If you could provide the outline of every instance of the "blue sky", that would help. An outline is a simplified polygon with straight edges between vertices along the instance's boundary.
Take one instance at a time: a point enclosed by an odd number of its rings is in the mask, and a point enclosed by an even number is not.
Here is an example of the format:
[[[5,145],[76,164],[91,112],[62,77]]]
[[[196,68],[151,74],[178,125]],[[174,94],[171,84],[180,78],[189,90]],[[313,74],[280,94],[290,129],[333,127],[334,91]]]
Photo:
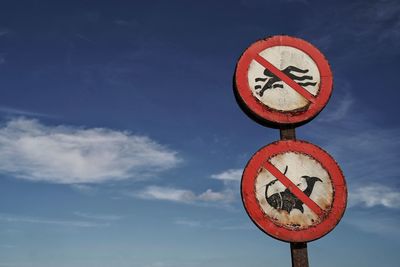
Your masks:
[[[260,126],[248,118],[235,103],[232,87],[232,77],[237,59],[248,45],[258,39],[277,34],[287,34],[305,39],[319,48],[330,62],[334,77],[334,90],[330,102],[317,118],[297,130],[298,138],[313,142],[328,151],[341,165],[347,180],[349,191],[349,204],[343,220],[330,234],[309,244],[309,259],[312,266],[399,266],[400,191],[399,172],[400,131],[398,111],[398,63],[400,59],[400,4],[396,1],[318,1],[296,0],[274,1],[243,0],[239,1],[33,1],[2,1],[0,7],[0,266],[35,267],[187,267],[290,266],[289,245],[266,236],[252,224],[241,204],[239,186],[241,172],[251,155],[261,147],[280,138],[278,131]]]

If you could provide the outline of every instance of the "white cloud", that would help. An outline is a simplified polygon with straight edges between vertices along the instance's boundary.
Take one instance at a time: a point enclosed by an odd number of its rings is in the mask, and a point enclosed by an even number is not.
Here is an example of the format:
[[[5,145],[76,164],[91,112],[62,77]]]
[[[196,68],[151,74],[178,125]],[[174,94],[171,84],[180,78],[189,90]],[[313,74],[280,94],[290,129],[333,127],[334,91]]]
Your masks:
[[[143,199],[164,200],[177,202],[181,202],[188,203],[193,201],[196,199],[196,195],[191,191],[190,190],[180,189],[169,187],[151,186],[147,187],[143,190],[139,192],[134,194],[136,196]]]
[[[211,178],[220,180],[229,181],[240,181],[241,179],[243,170],[241,169],[229,169],[220,173],[211,175]]]
[[[0,213],[0,221],[4,222],[13,223],[22,223],[41,224],[56,225],[60,226],[75,227],[82,227],[86,228],[97,227],[102,227],[110,225],[107,223],[99,223],[87,221],[69,220],[59,220],[55,219],[43,218],[24,216],[17,215],[3,214]]]
[[[208,201],[215,201],[232,202],[234,199],[234,195],[232,191],[224,190],[226,191],[216,192],[212,191],[214,190],[208,189],[205,192],[201,193],[198,197],[199,200]]]
[[[35,120],[20,118],[10,120],[0,128],[0,172],[7,173],[19,178],[35,181],[41,181],[66,184],[93,183],[99,183],[112,180],[134,179],[138,180],[150,177],[159,172],[176,166],[180,161],[176,152],[169,149],[144,136],[139,136],[123,131],[119,131],[103,128],[82,128],[70,126],[46,126]]]
[[[359,205],[367,207],[382,206],[389,208],[400,208],[400,192],[393,189],[393,188],[377,184],[373,184],[365,186],[359,187],[349,194],[350,198],[349,202],[350,206],[354,206]]]
[[[211,202],[228,203],[234,201],[234,195],[232,191],[228,190],[218,192],[208,189],[204,192],[200,194],[196,195],[193,191],[189,190],[170,187],[149,186],[138,192],[133,193],[132,195],[139,198],[153,200],[163,200],[175,202],[186,203],[194,204],[202,202]]]
[[[149,186],[140,191],[127,194],[129,195],[143,199],[162,200],[192,204],[213,203],[225,205],[234,202],[239,194],[239,184],[242,173],[242,169],[229,169],[220,173],[211,175],[211,178],[219,180],[223,182],[223,188],[219,191],[215,191],[210,188],[203,192],[197,194],[190,190],[171,187]]]

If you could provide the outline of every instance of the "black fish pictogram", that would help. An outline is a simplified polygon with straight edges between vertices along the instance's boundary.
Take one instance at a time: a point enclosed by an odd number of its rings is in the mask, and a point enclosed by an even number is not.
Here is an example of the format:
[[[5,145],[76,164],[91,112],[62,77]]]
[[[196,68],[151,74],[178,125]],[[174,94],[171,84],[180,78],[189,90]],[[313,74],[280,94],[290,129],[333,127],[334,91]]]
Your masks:
[[[265,190],[265,197],[269,205],[274,208],[278,210],[284,210],[290,213],[293,209],[297,209],[304,213],[303,202],[299,199],[291,192],[287,189],[281,192],[275,193],[268,197],[268,188],[279,180],[275,179],[267,184]],[[306,182],[307,186],[303,192],[306,196],[310,197],[314,188],[314,186],[317,181],[322,182],[321,178],[315,177],[311,177],[305,175],[301,177],[304,178]],[[284,173],[284,175],[286,174],[288,167],[286,166]]]
[[[260,96],[263,96],[264,92],[269,89],[278,88],[283,88],[282,80],[279,78],[277,76],[267,69],[265,69],[263,73],[266,77],[264,78],[257,78],[256,77],[255,82],[264,82],[266,83],[262,86],[260,85],[256,85],[255,88],[257,90],[261,89],[261,90],[257,92]],[[281,71],[285,74],[291,79],[295,81],[306,81],[304,82],[296,82],[301,86],[307,86],[312,85],[312,86],[316,85],[316,82],[312,82],[313,78],[313,77],[308,75],[298,76],[292,72],[298,73],[305,74],[310,71],[307,69],[303,70],[294,66],[289,66],[282,70]]]

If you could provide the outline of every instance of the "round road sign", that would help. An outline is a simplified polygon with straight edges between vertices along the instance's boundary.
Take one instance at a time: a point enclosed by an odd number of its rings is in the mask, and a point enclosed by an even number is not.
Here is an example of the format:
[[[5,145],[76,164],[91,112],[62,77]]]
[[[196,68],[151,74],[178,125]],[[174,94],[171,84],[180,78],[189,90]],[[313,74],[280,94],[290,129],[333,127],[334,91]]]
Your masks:
[[[344,177],[339,167],[333,158],[326,152],[313,144],[302,141],[288,140],[284,141],[277,141],[262,148],[250,159],[243,173],[241,186],[243,203],[249,216],[258,227],[272,237],[289,242],[307,242],[320,238],[332,230],[343,216],[345,210],[347,198],[347,190]]]
[[[236,67],[234,82],[235,95],[240,105],[248,115],[257,121],[272,127],[279,127],[283,125],[297,125],[308,122],[322,110],[329,100],[332,90],[332,74],[328,63],[320,51],[308,42],[297,38],[286,36],[274,36],[269,38],[255,42],[241,55]]]

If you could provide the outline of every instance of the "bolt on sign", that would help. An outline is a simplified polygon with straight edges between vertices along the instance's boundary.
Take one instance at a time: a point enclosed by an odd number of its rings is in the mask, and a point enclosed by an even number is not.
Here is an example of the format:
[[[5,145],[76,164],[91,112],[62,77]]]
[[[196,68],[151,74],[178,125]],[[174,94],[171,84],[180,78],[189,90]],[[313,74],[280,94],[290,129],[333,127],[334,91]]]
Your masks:
[[[236,97],[240,105],[250,117],[273,127],[279,127],[283,125],[299,125],[309,121],[313,118],[322,110],[329,100],[332,90],[332,75],[329,64],[320,51],[308,42],[300,39],[288,36],[275,36],[255,42],[241,55],[236,67],[234,79],[234,88]]]
[[[303,141],[287,140],[273,143],[262,148],[250,159],[244,171],[242,179],[242,197],[244,205],[250,217],[258,227],[272,237],[289,242],[308,242],[319,238],[331,231],[337,224],[343,215],[346,206],[347,192],[345,181],[339,166],[329,154],[315,145]]]

